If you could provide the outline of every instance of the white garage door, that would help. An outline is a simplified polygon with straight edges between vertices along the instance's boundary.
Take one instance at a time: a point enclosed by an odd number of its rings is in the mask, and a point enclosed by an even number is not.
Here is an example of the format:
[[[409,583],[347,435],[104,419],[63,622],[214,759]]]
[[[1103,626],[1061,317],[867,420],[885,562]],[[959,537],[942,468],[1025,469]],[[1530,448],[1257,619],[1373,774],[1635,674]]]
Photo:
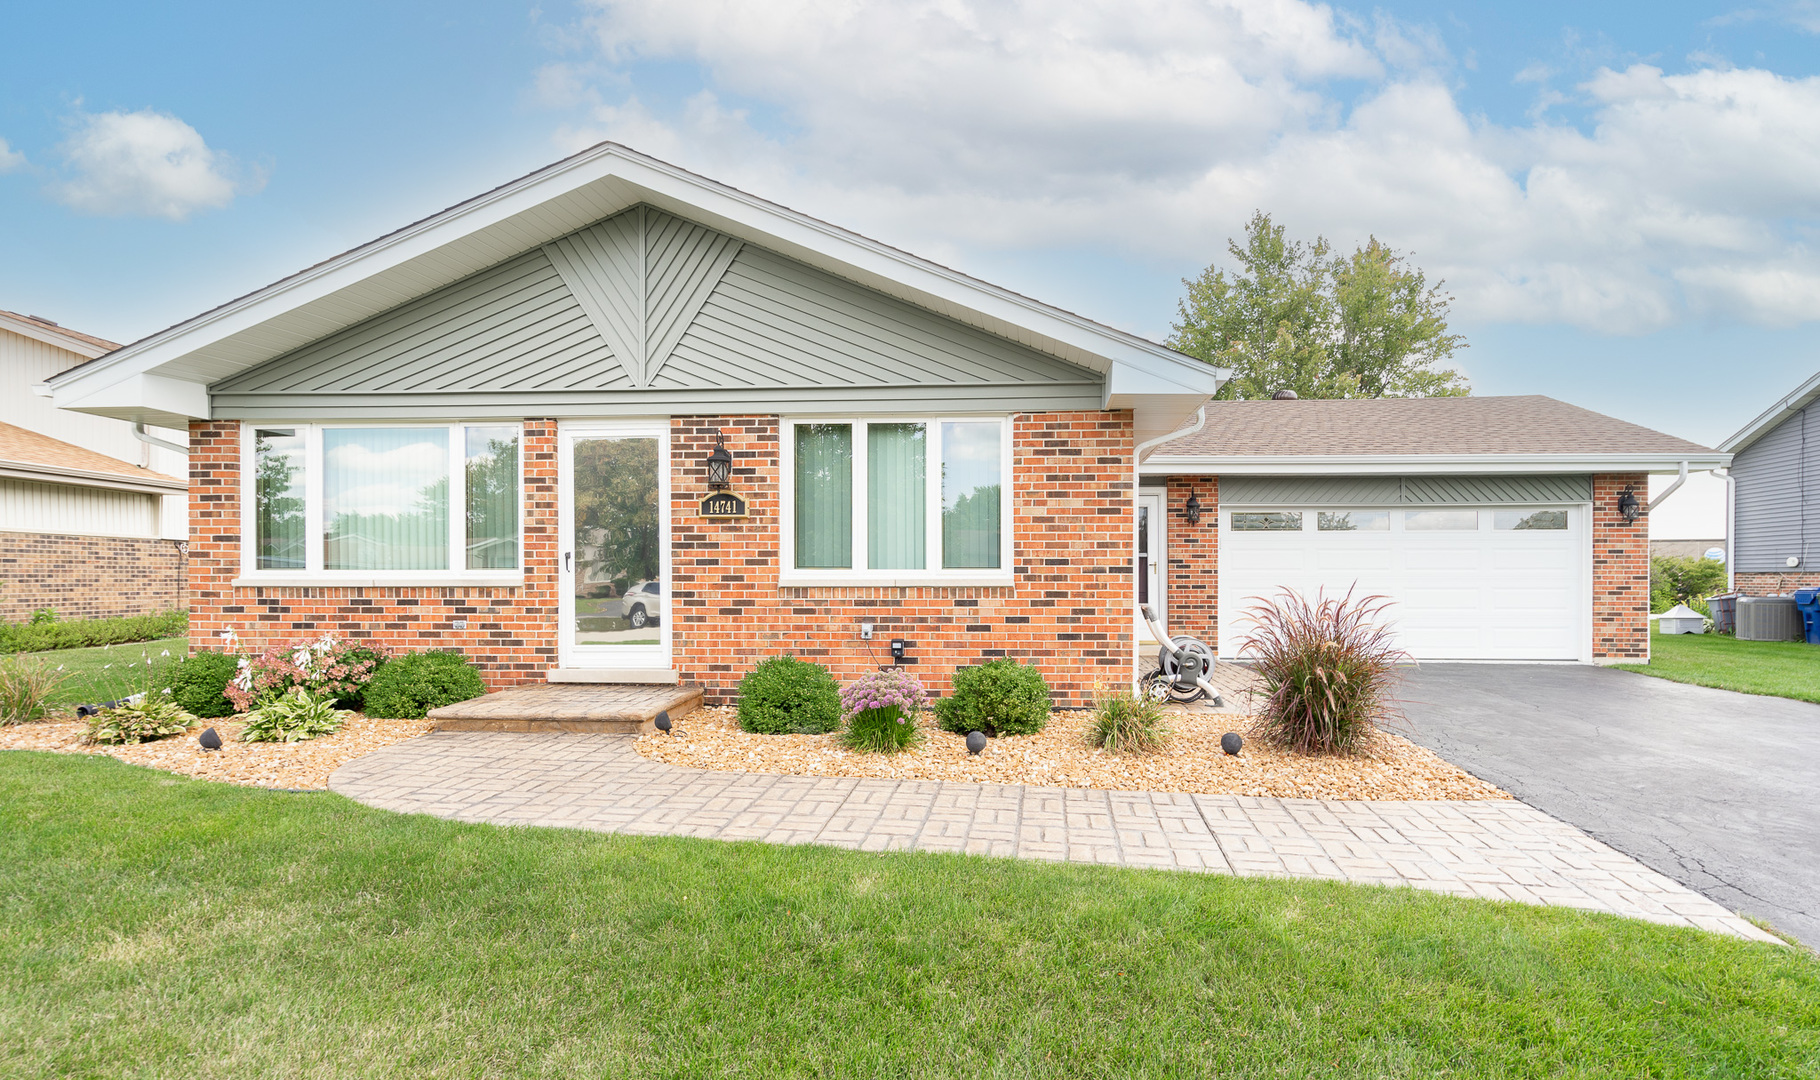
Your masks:
[[[1272,598],[1285,586],[1312,598],[1321,589],[1328,595],[1383,596],[1393,601],[1384,614],[1403,648],[1419,659],[1500,660],[1584,660],[1590,656],[1589,548],[1585,506],[1403,506],[1391,508],[1345,509],[1221,506],[1219,566],[1221,655],[1238,656],[1251,627],[1245,616],[1260,598]]]

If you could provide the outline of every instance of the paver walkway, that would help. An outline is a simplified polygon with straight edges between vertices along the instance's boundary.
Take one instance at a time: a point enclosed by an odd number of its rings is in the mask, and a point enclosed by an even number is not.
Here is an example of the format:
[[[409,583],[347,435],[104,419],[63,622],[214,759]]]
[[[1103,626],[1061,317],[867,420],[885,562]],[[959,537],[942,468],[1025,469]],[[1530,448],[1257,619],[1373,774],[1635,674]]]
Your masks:
[[[1330,801],[715,772],[684,769],[643,758],[624,735],[437,733],[383,749],[343,766],[329,780],[332,789],[371,806],[467,821],[779,843],[819,843],[870,851],[937,851],[1240,874],[1319,878],[1414,887],[1453,894],[1604,911],[1761,940],[1775,939],[1720,906],[1554,818],[1517,801],[1437,802]]]

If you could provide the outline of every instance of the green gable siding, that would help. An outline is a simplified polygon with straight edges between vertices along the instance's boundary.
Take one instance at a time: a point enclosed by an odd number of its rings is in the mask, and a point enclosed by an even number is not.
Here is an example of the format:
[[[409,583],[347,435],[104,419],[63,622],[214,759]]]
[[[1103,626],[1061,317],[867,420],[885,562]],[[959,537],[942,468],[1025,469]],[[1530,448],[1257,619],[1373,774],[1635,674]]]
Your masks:
[[[1473,475],[1273,477],[1261,476],[1222,476],[1219,491],[1220,503],[1229,505],[1318,507],[1329,506],[1577,503],[1591,500],[1591,477],[1587,475]]]
[[[1101,405],[1101,376],[649,207],[637,207],[211,387],[215,415],[226,418],[418,416],[637,415],[749,408],[767,411],[1093,409]]]

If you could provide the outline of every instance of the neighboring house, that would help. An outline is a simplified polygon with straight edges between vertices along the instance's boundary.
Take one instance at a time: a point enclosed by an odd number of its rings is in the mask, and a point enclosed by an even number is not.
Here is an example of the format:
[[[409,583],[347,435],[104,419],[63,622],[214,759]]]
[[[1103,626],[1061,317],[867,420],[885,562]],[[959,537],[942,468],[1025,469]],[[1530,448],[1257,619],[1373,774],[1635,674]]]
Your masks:
[[[0,619],[19,620],[47,607],[66,617],[134,614],[184,606],[186,585],[187,501],[187,453],[135,437],[132,422],[58,410],[40,386],[52,376],[117,348],[116,344],[69,330],[43,319],[0,310]],[[160,433],[166,441],[184,439],[182,431]]]
[[[1748,595],[1771,595],[1802,587],[1820,586],[1820,452],[1820,414],[1820,391],[1820,376],[1816,374],[1721,444],[1720,449],[1734,457],[1729,473],[1733,484],[1731,516],[1733,589]]]
[[[52,379],[58,406],[158,424],[188,423],[192,450],[192,636],[203,643],[230,626],[250,645],[331,629],[401,646],[463,649],[497,686],[527,681],[701,681],[721,701],[760,657],[794,651],[851,678],[888,660],[890,640],[905,640],[911,667],[939,693],[955,668],[1006,654],[1039,664],[1062,702],[1080,704],[1152,651],[1133,619],[1140,584],[1188,630],[1221,639],[1217,612],[1265,583],[1339,583],[1291,570],[1336,565],[1314,523],[1320,513],[1351,514],[1361,543],[1338,558],[1402,560],[1408,573],[1388,583],[1404,604],[1461,621],[1419,627],[1410,642],[1428,656],[1435,626],[1472,643],[1457,654],[1633,659],[1647,651],[1647,522],[1619,520],[1619,497],[1684,459],[1724,464],[1712,451],[1542,399],[1217,404],[1143,468],[1162,487],[1139,494],[1139,458],[1189,426],[1224,374],[1175,351],[1015,294],[611,144],[605,143]],[[1497,590],[1541,584],[1548,615],[1503,634],[1485,620],[1518,620],[1523,606]],[[1335,447],[1296,436],[1288,417],[1326,416],[1354,435]],[[732,497],[710,486],[710,466],[724,438]],[[1133,569],[1166,547],[1170,572],[1155,585]],[[662,600],[640,618],[626,598],[641,589]],[[1498,409],[1517,446],[1483,434]],[[1181,516],[1191,492],[1206,509],[1195,526]],[[1519,537],[1498,516],[1514,509],[1530,523]],[[1455,526],[1469,512],[1481,526],[1470,538]]]

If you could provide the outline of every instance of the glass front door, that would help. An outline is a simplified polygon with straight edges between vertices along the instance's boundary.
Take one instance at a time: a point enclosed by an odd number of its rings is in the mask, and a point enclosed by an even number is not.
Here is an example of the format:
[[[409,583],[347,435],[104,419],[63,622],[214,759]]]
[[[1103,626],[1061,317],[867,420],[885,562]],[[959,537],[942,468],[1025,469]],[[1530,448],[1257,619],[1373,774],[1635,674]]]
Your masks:
[[[668,668],[670,664],[670,621],[667,617],[669,525],[668,425],[660,421],[563,425],[562,430],[562,667],[601,670]]]
[[[1134,569],[1136,599],[1139,606],[1134,623],[1136,652],[1141,670],[1153,669],[1159,646],[1141,614],[1142,605],[1149,605],[1156,616],[1167,626],[1166,609],[1167,560],[1164,541],[1165,497],[1159,492],[1141,492],[1138,498],[1137,528],[1135,540]]]

